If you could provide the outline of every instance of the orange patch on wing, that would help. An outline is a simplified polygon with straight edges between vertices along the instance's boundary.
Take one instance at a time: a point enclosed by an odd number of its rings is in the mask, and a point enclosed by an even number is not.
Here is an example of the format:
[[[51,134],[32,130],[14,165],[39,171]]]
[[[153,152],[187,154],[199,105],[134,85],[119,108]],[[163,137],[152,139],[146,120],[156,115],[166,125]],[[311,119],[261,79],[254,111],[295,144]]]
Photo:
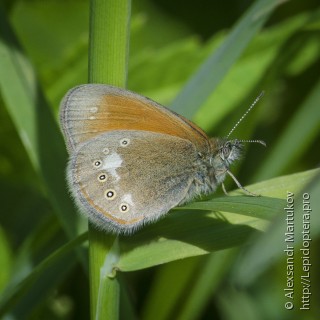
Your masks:
[[[207,138],[206,134],[194,124],[183,117],[155,104],[151,100],[149,104],[144,101],[130,97],[114,95],[104,95],[101,99],[101,103],[97,106],[98,110],[95,114],[95,118],[86,120],[84,125],[88,133],[87,140],[89,135],[92,137],[105,132],[115,130],[138,130],[161,133],[175,136],[192,141],[197,144],[202,144]]]

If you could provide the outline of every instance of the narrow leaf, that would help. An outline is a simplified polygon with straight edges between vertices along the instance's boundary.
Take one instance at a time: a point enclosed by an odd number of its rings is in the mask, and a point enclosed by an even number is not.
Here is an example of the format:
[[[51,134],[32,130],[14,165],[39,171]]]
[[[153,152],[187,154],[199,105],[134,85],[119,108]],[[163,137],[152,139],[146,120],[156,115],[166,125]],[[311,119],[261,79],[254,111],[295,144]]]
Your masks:
[[[254,2],[251,8],[245,14],[242,18],[234,27],[222,45],[203,63],[195,74],[188,82],[180,93],[172,103],[172,109],[190,119],[215,89],[229,70],[245,49],[252,38],[257,34],[272,12],[283,1],[279,0],[260,0]]]
[[[214,251],[236,246],[244,242],[257,230],[265,230],[268,225],[264,220],[252,217],[249,215],[267,217],[269,213],[263,213],[266,209],[264,199],[259,205],[260,197],[254,197],[251,204],[255,203],[255,212],[261,211],[261,214],[253,214],[243,215],[244,211],[243,204],[234,202],[232,205],[232,212],[236,212],[240,214],[228,213],[229,205],[225,207],[219,202],[219,212],[211,212],[200,210],[191,210],[188,206],[188,210],[176,210],[170,213],[166,218],[155,224],[146,227],[134,235],[129,237],[121,237],[120,242],[120,259],[116,267],[123,271],[128,271],[137,270],[188,257],[205,254]],[[288,189],[297,192],[314,177],[318,170],[313,170],[290,176],[281,177],[257,184],[257,191],[262,194],[269,192],[270,195],[284,197]],[[274,214],[277,215],[283,212],[283,199],[268,199],[270,206],[273,202],[274,208]],[[240,197],[245,200],[247,197]],[[237,197],[238,202],[241,198]]]

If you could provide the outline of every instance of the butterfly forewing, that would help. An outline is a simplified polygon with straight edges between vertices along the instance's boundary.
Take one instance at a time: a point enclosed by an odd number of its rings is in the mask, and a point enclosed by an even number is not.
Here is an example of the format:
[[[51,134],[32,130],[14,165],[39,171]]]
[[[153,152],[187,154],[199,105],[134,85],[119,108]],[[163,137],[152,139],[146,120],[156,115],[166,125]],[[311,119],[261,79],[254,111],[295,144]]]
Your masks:
[[[208,147],[208,139],[205,133],[190,121],[153,101],[147,98],[129,91],[106,85],[89,84],[80,86],[70,90],[62,102],[60,115],[63,128],[67,141],[69,151],[76,150],[80,144],[97,136],[108,131],[119,130],[139,130],[153,132],[163,133],[192,141],[200,150]]]

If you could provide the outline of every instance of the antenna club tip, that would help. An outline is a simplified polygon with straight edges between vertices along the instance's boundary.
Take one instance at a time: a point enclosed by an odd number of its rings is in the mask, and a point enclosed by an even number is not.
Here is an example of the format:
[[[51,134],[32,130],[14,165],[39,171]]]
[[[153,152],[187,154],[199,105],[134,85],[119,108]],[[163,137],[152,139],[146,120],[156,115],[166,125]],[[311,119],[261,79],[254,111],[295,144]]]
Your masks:
[[[266,142],[262,140],[260,140],[256,141],[265,147],[267,147],[267,146]]]

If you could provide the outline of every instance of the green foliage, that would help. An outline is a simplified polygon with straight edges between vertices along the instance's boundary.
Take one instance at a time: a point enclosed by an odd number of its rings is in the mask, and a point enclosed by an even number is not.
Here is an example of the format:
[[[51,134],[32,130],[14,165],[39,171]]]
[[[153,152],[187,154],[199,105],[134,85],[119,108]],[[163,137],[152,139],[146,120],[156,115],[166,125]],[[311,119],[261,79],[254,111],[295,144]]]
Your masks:
[[[320,221],[316,211],[319,206],[319,172],[316,168],[319,160],[320,127],[319,88],[320,49],[319,44],[320,8],[317,1],[289,2],[261,0],[246,8],[240,6],[241,1],[232,1],[235,8],[241,8],[234,19],[235,11],[229,12],[230,4],[222,6],[221,17],[232,24],[219,26],[208,19],[205,33],[197,33],[192,20],[204,13],[201,5],[189,13],[180,9],[181,3],[143,0],[132,2],[130,53],[128,69],[128,88],[145,95],[190,117],[211,136],[225,136],[262,89],[266,91],[265,97],[233,134],[239,139],[258,138],[267,141],[267,149],[251,144],[241,162],[232,169],[243,185],[250,183],[249,189],[263,197],[248,197],[238,190],[223,198],[220,193],[176,209],[158,223],[146,227],[133,236],[122,237],[112,246],[113,259],[106,257],[107,277],[117,277],[120,290],[120,317],[124,319],[303,319],[316,319],[319,312],[317,302],[320,297],[317,251],[319,247]],[[89,319],[88,273],[86,259],[87,247],[78,245],[86,239],[86,223],[75,211],[64,181],[66,153],[57,122],[59,101],[67,90],[74,85],[87,82],[89,1],[27,1],[0,4],[0,114],[1,127],[0,182],[2,206],[0,217],[0,316],[15,319]],[[297,261],[301,244],[301,192],[310,192],[313,211],[311,220],[312,252],[312,294],[310,311],[299,311],[301,287],[298,283],[301,272],[300,264],[296,264],[295,310],[285,310],[283,290],[286,284],[286,257],[283,251],[286,224],[284,208],[288,191],[295,193],[295,225]],[[220,12],[216,3],[202,0],[210,10]],[[108,288],[102,286],[104,295],[110,298]],[[227,180],[227,190],[234,188]],[[183,20],[181,11],[189,18]],[[99,259],[104,261],[103,249]]]

